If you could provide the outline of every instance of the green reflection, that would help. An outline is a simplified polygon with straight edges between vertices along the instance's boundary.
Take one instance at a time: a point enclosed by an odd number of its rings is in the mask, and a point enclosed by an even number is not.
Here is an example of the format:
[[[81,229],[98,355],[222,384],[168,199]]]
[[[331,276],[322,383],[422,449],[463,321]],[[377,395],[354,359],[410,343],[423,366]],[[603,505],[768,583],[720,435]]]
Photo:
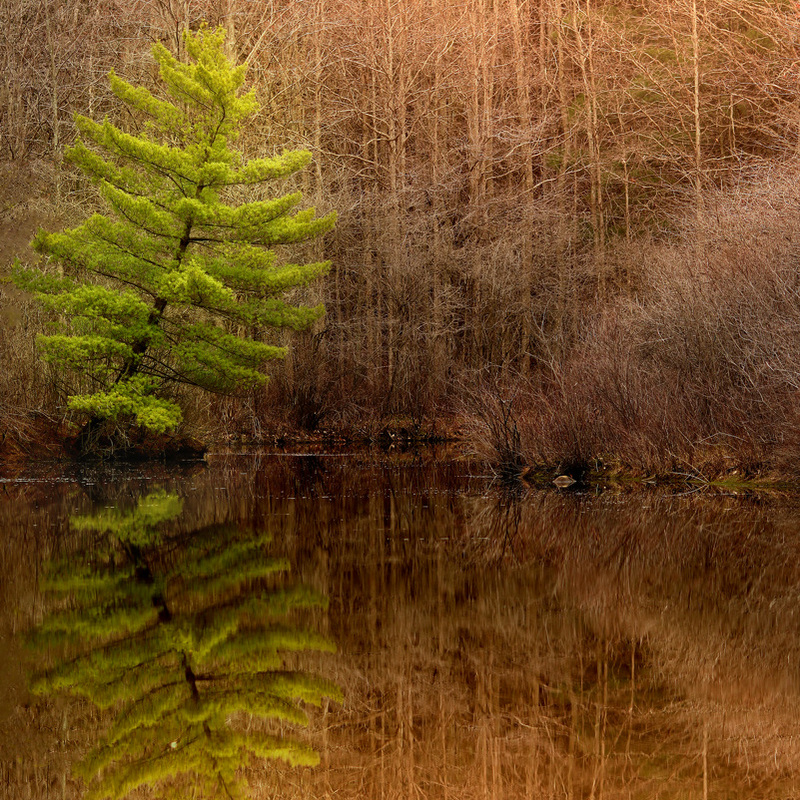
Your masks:
[[[300,628],[293,618],[300,610],[326,607],[326,597],[289,579],[289,562],[265,555],[270,536],[215,525],[186,534],[164,532],[181,513],[182,503],[176,495],[158,491],[143,498],[127,513],[112,509],[71,520],[72,529],[95,532],[89,545],[76,557],[53,563],[43,583],[51,611],[33,637],[35,648],[57,653],[50,667],[33,678],[33,691],[43,694],[61,691],[86,697],[99,708],[112,710],[113,719],[101,742],[83,759],[77,770],[88,786],[87,798],[122,798],[141,787],[149,787],[155,797],[186,797],[186,785],[194,787],[193,797],[243,797],[248,789],[245,771],[263,759],[281,759],[293,765],[316,765],[319,756],[307,743],[282,735],[283,724],[306,725],[309,720],[297,701],[319,705],[324,697],[340,699],[340,690],[330,681],[285,665],[291,651],[334,651],[333,642],[313,630]]]

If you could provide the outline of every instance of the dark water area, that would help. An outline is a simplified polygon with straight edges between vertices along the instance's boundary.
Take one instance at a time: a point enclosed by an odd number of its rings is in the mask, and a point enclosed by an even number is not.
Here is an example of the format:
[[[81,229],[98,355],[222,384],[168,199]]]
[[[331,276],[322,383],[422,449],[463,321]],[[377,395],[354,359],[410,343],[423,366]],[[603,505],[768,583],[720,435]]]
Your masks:
[[[431,450],[420,455],[229,455],[174,470],[135,468],[62,473],[57,467],[0,485],[0,798],[227,797],[270,798],[800,798],[800,502],[795,498],[650,493],[502,492],[470,464]]]

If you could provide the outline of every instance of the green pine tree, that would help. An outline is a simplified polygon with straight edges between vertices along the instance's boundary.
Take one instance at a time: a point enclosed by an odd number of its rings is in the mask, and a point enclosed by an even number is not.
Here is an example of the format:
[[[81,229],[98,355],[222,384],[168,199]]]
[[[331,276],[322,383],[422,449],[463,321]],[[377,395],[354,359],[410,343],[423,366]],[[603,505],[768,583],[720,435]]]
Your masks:
[[[98,537],[81,557],[53,564],[43,585],[52,609],[31,639],[38,648],[60,653],[53,664],[34,678],[32,689],[38,693],[62,692],[83,696],[101,708],[112,710],[112,719],[102,740],[83,760],[76,771],[88,784],[88,798],[119,800],[142,788],[159,798],[184,797],[187,784],[200,790],[196,797],[237,798],[247,795],[246,769],[264,759],[281,759],[293,765],[315,765],[319,757],[307,743],[283,735],[282,727],[308,723],[300,701],[319,705],[323,697],[340,698],[340,690],[328,680],[283,665],[286,652],[334,650],[331,642],[313,630],[299,628],[291,619],[298,610],[325,606],[325,597],[288,579],[288,562],[266,555],[269,537],[215,526],[198,531],[189,537],[162,537],[163,522],[181,513],[177,496],[159,492],[144,498],[132,512],[105,511],[93,516],[72,519],[74,528],[98,531]]]
[[[142,124],[136,133],[127,133],[106,119],[101,123],[76,115],[79,140],[65,155],[95,181],[111,213],[93,215],[80,226],[60,233],[38,232],[33,249],[62,266],[61,271],[16,268],[16,285],[35,293],[60,318],[58,331],[38,339],[45,359],[87,377],[88,392],[69,397],[69,407],[87,415],[92,425],[103,419],[129,419],[157,433],[174,428],[181,420],[180,407],[165,395],[173,383],[194,385],[213,392],[230,393],[265,383],[264,363],[283,356],[286,350],[242,333],[272,328],[305,329],[322,315],[323,307],[292,306],[284,297],[287,291],[316,279],[329,269],[329,262],[299,264],[286,262],[274,247],[307,241],[332,229],[336,215],[317,217],[314,209],[297,210],[302,198],[299,192],[237,204],[233,195],[237,187],[257,187],[300,171],[312,158],[308,151],[286,151],[274,157],[247,160],[234,147],[242,122],[259,108],[252,92],[242,93],[246,67],[233,67],[224,54],[224,30],[184,34],[188,63],[179,62],[159,43],[152,50],[166,94],[163,99],[110,73],[111,89]]]

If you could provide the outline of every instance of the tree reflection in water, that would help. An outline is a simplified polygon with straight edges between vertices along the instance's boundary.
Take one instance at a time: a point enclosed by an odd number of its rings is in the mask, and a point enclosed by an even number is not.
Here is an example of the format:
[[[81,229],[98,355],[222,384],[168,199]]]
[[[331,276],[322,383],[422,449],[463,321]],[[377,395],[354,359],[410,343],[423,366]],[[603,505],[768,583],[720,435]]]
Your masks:
[[[298,574],[330,597],[330,610],[296,609],[311,629],[329,628],[342,653],[284,654],[287,660],[335,677],[346,693],[347,705],[311,715],[310,728],[300,735],[321,751],[320,769],[295,769],[278,760],[258,762],[258,770],[242,769],[252,800],[328,798],[367,800],[586,800],[727,797],[767,800],[800,797],[800,504],[795,496],[747,497],[632,491],[589,497],[578,493],[534,492],[513,496],[493,492],[465,465],[428,456],[425,465],[396,457],[380,466],[360,458],[269,457],[260,460],[230,456],[173,481],[186,501],[179,519],[157,523],[158,543],[136,542],[153,581],[138,604],[151,621],[118,639],[135,638],[159,625],[156,581],[166,586],[166,606],[174,619],[196,620],[203,605],[226,608],[224,598],[192,599],[178,575],[201,561],[200,553],[219,540],[240,546],[257,537],[225,531],[223,523],[250,530],[267,526],[276,545]],[[77,784],[62,778],[66,753],[85,748],[95,709],[63,695],[32,706],[24,698],[0,730],[0,798],[11,800],[78,800]],[[7,549],[0,548],[0,603],[13,586],[25,622],[39,611],[38,595],[25,592],[40,561],[61,545],[80,553],[88,575],[109,578],[108,564],[127,570],[131,596],[135,561],[109,532],[68,531],[63,516],[85,498],[65,494],[60,506],[0,504]],[[201,800],[202,781],[189,774],[171,784],[188,800]],[[285,572],[249,581],[272,591],[289,586]],[[85,652],[90,646],[76,634],[61,645],[69,658]],[[172,680],[189,692],[179,656],[171,657]],[[144,480],[114,483],[118,496],[140,492]],[[230,727],[241,732],[251,720],[234,711]],[[37,551],[35,532],[48,521],[51,532]],[[41,639],[67,638],[53,623]],[[79,597],[58,607],[93,607]],[[193,666],[195,678],[222,670]],[[227,590],[233,599],[244,595],[246,586]],[[142,758],[161,754],[153,743]],[[125,604],[105,604],[120,616]],[[254,721],[251,728],[268,734],[266,725]],[[163,751],[176,739],[157,739]],[[215,687],[199,682],[199,695]]]
[[[304,609],[325,607],[326,597],[289,579],[289,561],[266,555],[270,535],[214,525],[186,534],[168,534],[169,522],[181,515],[182,503],[178,496],[161,491],[143,497],[132,511],[109,510],[71,519],[71,528],[91,532],[88,545],[79,555],[52,564],[43,586],[53,608],[33,637],[35,647],[59,654],[32,682],[35,693],[65,692],[83,696],[102,709],[111,709],[113,718],[102,739],[79,764],[78,771],[89,787],[87,798],[123,798],[143,786],[159,798],[243,797],[247,792],[246,768],[264,759],[281,759],[293,765],[315,765],[319,758],[309,743],[281,734],[286,724],[304,726],[308,720],[298,701],[319,705],[324,697],[339,699],[341,691],[327,679],[285,667],[289,652],[334,650],[333,642],[311,629],[303,629],[291,620]]]

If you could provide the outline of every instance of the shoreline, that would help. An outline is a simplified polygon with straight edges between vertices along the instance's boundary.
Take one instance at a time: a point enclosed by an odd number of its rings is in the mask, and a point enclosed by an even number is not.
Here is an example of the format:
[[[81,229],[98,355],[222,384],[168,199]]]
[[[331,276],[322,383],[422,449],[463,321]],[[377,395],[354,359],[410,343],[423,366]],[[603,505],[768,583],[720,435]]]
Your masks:
[[[143,437],[126,450],[122,448],[89,457],[76,454],[74,426],[42,414],[26,415],[25,425],[12,430],[11,426],[0,432],[0,475],[8,470],[16,472],[30,465],[67,464],[97,467],[103,465],[138,464],[171,465],[228,456],[251,455],[244,450],[253,450],[262,455],[322,455],[347,450],[354,454],[378,453],[384,456],[424,452],[444,447],[448,458],[472,460],[484,467],[497,485],[511,491],[548,489],[569,492],[603,491],[620,492],[654,489],[669,489],[677,491],[718,491],[730,493],[771,492],[800,493],[800,477],[771,470],[748,472],[735,465],[726,471],[705,475],[700,468],[686,467],[682,471],[648,472],[627,466],[614,459],[596,459],[592,465],[583,464],[529,463],[525,459],[506,464],[484,452],[469,436],[458,430],[414,429],[407,425],[383,426],[377,433],[355,432],[351,429],[325,429],[314,433],[285,429],[258,438],[239,436],[211,438],[206,444],[190,435]]]

